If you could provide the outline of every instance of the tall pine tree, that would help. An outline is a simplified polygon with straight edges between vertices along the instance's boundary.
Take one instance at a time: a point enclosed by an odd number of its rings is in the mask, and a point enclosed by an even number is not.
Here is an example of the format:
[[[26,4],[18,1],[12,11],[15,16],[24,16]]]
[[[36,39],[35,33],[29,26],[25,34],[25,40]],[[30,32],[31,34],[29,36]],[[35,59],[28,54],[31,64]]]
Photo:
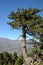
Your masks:
[[[41,26],[42,26],[43,22],[43,21],[42,17],[37,14],[37,13],[41,11],[42,10],[38,9],[33,8],[35,9],[30,8],[28,9],[18,9],[16,12],[12,11],[9,16],[9,19],[13,20],[12,21],[7,23],[14,29],[21,29],[22,31],[22,48],[24,61],[27,57],[27,53],[26,42],[26,33],[29,33],[29,35],[33,35],[31,34],[38,32],[36,33],[42,32],[43,33]],[[40,26],[40,31],[39,29]]]

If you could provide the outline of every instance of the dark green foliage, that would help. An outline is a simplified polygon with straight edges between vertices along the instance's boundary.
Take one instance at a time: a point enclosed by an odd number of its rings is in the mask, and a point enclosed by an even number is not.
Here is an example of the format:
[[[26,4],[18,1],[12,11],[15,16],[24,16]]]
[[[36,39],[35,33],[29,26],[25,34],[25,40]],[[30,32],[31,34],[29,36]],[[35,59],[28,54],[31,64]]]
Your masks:
[[[4,58],[3,54],[1,52],[0,54],[0,60],[3,60]]]
[[[43,36],[40,35],[40,33],[43,34],[43,17],[41,17],[40,15],[36,14],[42,11],[42,10],[39,9],[36,9],[36,8],[33,9],[32,8],[28,8],[28,9],[19,9],[15,12],[14,11],[11,12],[8,18],[11,19],[11,22],[8,22],[8,23],[12,28],[15,28],[15,29],[22,29],[23,26],[25,26],[26,27],[26,34],[32,35],[31,36],[35,36],[36,37],[34,33],[36,33],[37,32],[40,36],[41,37],[41,41],[43,41],[42,37],[43,38]],[[29,29],[27,29],[27,26]],[[33,32],[35,32],[33,33]]]
[[[9,55],[7,51],[4,51],[3,54],[4,58],[9,58]]]
[[[42,23],[43,19],[42,20],[41,16],[37,15],[37,13],[43,10],[37,9],[33,8],[35,9],[30,8],[28,9],[18,9],[17,12],[12,11],[10,14],[8,18],[12,19],[12,22],[8,22],[8,24],[13,28],[17,28],[15,29],[19,28],[18,29],[22,27],[22,26],[26,26],[27,28],[27,26],[31,28],[34,27],[33,26],[37,24],[40,25],[38,24],[43,23],[43,21]],[[36,27],[37,27],[37,26],[36,25]],[[32,27],[31,27],[31,26],[32,26]]]
[[[12,54],[11,54],[6,51],[2,52],[4,53],[0,53],[0,65],[16,65],[18,62],[18,65],[22,65],[23,63],[23,57],[22,56],[18,56],[16,52],[15,52]]]
[[[40,47],[41,50],[43,50],[43,42]]]
[[[13,54],[9,53],[9,58],[12,59],[12,55]]]
[[[20,57],[18,57],[15,63],[15,65],[22,65],[23,63],[23,59],[21,55]]]
[[[14,60],[16,61],[18,57],[16,52],[14,52],[13,57]]]

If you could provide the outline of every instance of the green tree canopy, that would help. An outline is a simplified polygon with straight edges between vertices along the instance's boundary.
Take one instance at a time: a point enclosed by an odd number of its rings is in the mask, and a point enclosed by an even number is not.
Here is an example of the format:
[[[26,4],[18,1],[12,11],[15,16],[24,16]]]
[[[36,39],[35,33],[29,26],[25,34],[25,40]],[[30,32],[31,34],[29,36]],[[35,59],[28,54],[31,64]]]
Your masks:
[[[30,8],[28,9],[18,9],[17,12],[12,11],[9,16],[9,17],[12,21],[13,22],[8,22],[9,25],[13,28],[17,29],[21,29],[23,27],[21,26],[26,26],[26,31],[36,32],[39,33],[43,33],[42,29],[43,31],[43,18],[39,15],[37,13],[43,10],[37,9],[33,8],[35,9]],[[27,31],[27,26],[29,29]]]

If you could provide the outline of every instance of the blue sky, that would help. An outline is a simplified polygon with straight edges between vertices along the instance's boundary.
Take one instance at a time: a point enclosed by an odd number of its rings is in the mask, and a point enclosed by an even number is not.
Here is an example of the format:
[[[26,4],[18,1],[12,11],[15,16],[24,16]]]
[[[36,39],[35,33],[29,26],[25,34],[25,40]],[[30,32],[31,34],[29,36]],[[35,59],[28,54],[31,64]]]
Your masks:
[[[10,27],[10,26],[7,25],[7,22],[11,21],[8,19],[8,15],[9,15],[11,11],[17,11],[17,8],[30,8],[28,7],[34,8],[38,8],[43,9],[43,0],[0,0],[0,38],[7,38],[15,40],[16,39],[22,34],[22,31],[20,30],[14,30],[16,29],[12,30]],[[41,12],[40,15],[43,16],[43,12]]]

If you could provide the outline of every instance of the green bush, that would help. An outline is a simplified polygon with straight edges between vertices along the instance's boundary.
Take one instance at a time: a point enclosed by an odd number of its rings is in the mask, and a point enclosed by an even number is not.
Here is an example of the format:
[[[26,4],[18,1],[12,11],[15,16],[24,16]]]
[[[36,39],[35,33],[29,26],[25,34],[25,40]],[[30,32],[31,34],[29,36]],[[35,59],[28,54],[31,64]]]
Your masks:
[[[19,56],[16,61],[15,64],[16,65],[22,65],[23,63],[23,57],[21,56]]]
[[[4,51],[3,54],[4,58],[9,58],[9,53],[6,51]]]
[[[1,52],[0,54],[0,60],[3,60],[4,58],[3,54]]]
[[[16,52],[14,52],[13,57],[14,60],[16,61],[18,57]]]
[[[12,53],[14,54],[10,54],[6,51],[2,52],[4,53],[0,53],[0,65],[22,65],[23,63],[23,57],[22,56],[18,56],[16,52]]]

